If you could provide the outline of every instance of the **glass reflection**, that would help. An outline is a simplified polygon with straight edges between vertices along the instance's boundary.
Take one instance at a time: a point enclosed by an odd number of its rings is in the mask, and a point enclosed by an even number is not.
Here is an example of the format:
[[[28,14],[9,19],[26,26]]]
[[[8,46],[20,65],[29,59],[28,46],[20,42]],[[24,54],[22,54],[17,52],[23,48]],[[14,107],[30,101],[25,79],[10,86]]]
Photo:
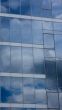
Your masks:
[[[9,13],[9,0],[1,0],[1,12],[4,13]]]
[[[44,54],[45,58],[50,58],[55,57],[55,50],[51,49],[44,49]]]
[[[60,106],[60,110],[62,109],[62,93],[59,93],[59,98]]]
[[[20,0],[9,0],[9,3],[10,13],[16,14],[20,14]]]
[[[10,19],[10,41],[13,42],[20,43],[21,41],[21,24],[22,26],[21,20],[14,18],[16,19]]]
[[[33,16],[41,16],[41,2],[43,1],[39,0],[31,0],[31,11],[32,9],[31,14]]]
[[[54,48],[54,42],[53,35],[45,34],[44,35],[44,47],[47,48]]]
[[[34,96],[34,91],[33,78],[23,78],[23,89],[24,99],[24,103],[29,103],[33,104],[35,99]]]
[[[51,0],[47,0],[46,2],[46,0],[42,0],[42,8],[45,9],[49,9],[49,11],[52,7],[51,8],[52,5]]]
[[[1,17],[0,22],[0,41],[5,41],[3,42],[7,41],[6,42],[10,40],[10,36],[9,38],[10,34],[9,36],[10,32],[9,34],[10,22],[10,18],[5,17]]]
[[[4,107],[2,108],[0,108],[2,110],[10,110],[10,108],[6,107],[8,108]]]
[[[23,60],[23,73],[32,73],[33,75],[33,57],[32,48],[22,48],[22,52]]]
[[[34,44],[43,44],[43,40],[42,27],[42,22],[40,21],[32,20],[32,29],[33,41]]]
[[[43,74],[44,72],[44,60],[43,49],[39,49],[33,48],[34,60],[34,72],[37,74]]]
[[[22,43],[32,43],[32,38],[31,25],[31,20],[24,20],[23,18],[22,22],[21,31],[22,39]],[[28,31],[27,32],[27,30],[28,30]]]
[[[10,97],[11,99],[12,93],[10,87],[10,78],[8,77],[1,77],[1,102],[5,103],[10,102]]]
[[[0,72],[10,72],[10,50],[9,46],[0,46]]]
[[[20,73],[22,72],[22,64],[21,51],[21,47],[11,47],[11,72]]]
[[[22,82],[22,78],[18,78],[14,77],[16,78],[11,78],[10,80],[11,82],[10,87],[12,95],[11,94],[10,101],[11,103],[15,103],[15,102],[19,103],[23,103],[23,95]]]
[[[47,94],[48,96],[48,108],[58,108],[59,106],[58,97],[58,93],[49,93]]]
[[[23,15],[31,15],[31,0],[21,0],[21,6],[20,13]]]

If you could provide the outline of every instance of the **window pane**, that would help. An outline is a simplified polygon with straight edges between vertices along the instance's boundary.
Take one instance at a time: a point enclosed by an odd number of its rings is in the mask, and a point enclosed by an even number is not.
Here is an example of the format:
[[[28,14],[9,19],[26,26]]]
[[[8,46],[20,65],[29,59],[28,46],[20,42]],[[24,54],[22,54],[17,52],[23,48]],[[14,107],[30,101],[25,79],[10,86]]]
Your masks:
[[[54,48],[54,42],[53,35],[45,34],[44,35],[44,47],[47,48]]]
[[[31,0],[31,6],[32,14],[31,12],[32,16],[41,16],[41,2],[43,1],[39,0]]]
[[[24,103],[34,103],[34,98],[35,100],[34,95],[34,91],[33,78],[23,78],[23,87],[24,99]]]
[[[47,91],[43,90],[36,89],[35,92],[35,96],[36,104],[40,104],[41,108],[47,108],[46,96],[46,92]]]
[[[20,12],[20,0],[9,0],[9,3],[10,13],[19,14]]]
[[[59,93],[59,97],[60,105],[60,110],[62,109],[62,93]]]
[[[32,48],[22,48],[22,52],[23,60],[23,72],[26,73],[32,73],[33,75],[33,57]]]
[[[36,89],[46,89],[46,83],[45,79],[41,79],[40,77],[40,79],[38,78],[36,79],[34,79],[35,90]]]
[[[7,103],[8,102],[9,104],[10,98],[12,94],[10,87],[10,78],[8,77],[1,77],[1,103],[4,102],[2,103]]]
[[[52,18],[52,10],[44,9],[43,9],[41,13],[42,18],[43,17]]]
[[[46,33],[53,33],[53,26],[52,22],[49,22],[43,21],[43,32]]]
[[[22,65],[21,52],[21,47],[11,47],[11,72],[19,73],[22,72]]]
[[[0,72],[10,72],[10,48],[7,46],[0,46]]]
[[[58,36],[56,37],[55,35],[55,43],[56,55],[57,58],[62,58],[62,37]]]
[[[19,103],[23,103],[23,95],[22,82],[22,78],[11,78],[11,82],[10,86],[11,92],[12,96],[11,94],[10,101],[12,103],[17,103],[15,102]]]
[[[47,0],[42,0],[42,8],[45,9],[51,9],[52,8],[51,5],[52,7],[51,0],[49,0],[45,1]]]
[[[57,70],[58,80],[58,87],[59,91],[62,91],[62,60],[58,59],[56,60],[56,64],[57,68],[56,66]]]
[[[20,11],[22,15],[31,15],[31,3],[30,2],[32,1],[28,0],[21,0],[21,11]]]
[[[58,93],[49,93],[47,94],[48,96],[48,108],[58,108],[59,103],[58,100]]]
[[[1,0],[1,12],[5,13],[9,13],[9,0]]]
[[[44,60],[43,49],[39,49],[33,48],[34,60],[34,72],[37,74],[43,74],[44,72]]]
[[[2,110],[10,110],[9,106],[8,108],[4,107],[2,108],[0,108]]]
[[[62,31],[62,23],[57,22],[55,23],[54,24],[54,31]]]
[[[45,58],[55,57],[55,50],[51,49],[44,49],[44,54]]]
[[[31,25],[31,20],[22,20],[21,35],[22,35],[22,43],[32,43],[32,38]],[[27,30],[28,30],[28,31],[27,32]]]
[[[16,19],[11,19],[10,22],[10,41],[13,42],[17,42],[15,43],[19,42],[17,43],[21,42],[21,21],[20,20],[15,18]]]
[[[43,44],[43,40],[42,27],[42,23],[43,22],[39,21],[32,20],[32,29],[33,41],[34,44]]]
[[[10,38],[9,35],[10,22],[10,18],[2,17],[1,16],[0,23],[0,41],[5,41],[3,42],[7,41],[5,42],[9,41]]]

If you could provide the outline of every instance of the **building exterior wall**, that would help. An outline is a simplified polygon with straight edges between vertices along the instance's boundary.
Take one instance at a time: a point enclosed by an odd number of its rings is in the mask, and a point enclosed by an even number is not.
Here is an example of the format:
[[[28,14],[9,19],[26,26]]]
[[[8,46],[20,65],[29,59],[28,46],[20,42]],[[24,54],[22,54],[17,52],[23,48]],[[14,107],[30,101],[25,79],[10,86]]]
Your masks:
[[[0,110],[62,110],[62,0],[0,0]]]

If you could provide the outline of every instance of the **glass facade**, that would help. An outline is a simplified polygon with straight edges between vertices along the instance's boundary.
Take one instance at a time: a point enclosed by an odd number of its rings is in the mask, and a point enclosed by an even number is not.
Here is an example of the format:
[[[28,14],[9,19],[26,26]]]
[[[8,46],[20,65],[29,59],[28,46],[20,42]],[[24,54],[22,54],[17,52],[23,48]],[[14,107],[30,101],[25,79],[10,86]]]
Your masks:
[[[62,110],[62,0],[0,0],[0,110]]]

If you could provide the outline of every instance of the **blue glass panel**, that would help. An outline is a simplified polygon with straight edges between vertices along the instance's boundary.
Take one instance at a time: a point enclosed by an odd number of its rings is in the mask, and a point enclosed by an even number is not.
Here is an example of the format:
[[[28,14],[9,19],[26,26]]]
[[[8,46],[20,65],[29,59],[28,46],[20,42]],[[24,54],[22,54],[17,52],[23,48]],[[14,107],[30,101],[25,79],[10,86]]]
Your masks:
[[[48,96],[48,108],[58,108],[59,107],[58,94],[59,93],[49,93],[47,94]]]
[[[21,51],[21,47],[11,47],[11,72],[15,73],[13,72],[18,73],[22,73],[22,64]]]
[[[31,2],[30,4],[31,0],[21,0],[21,9],[20,13],[23,15],[31,15]]]
[[[22,48],[22,52],[23,60],[23,72],[26,73],[30,73],[28,74],[32,73],[33,75],[33,67],[34,69],[33,64],[33,57],[32,48]]]
[[[45,58],[55,57],[55,50],[51,49],[44,49],[44,54]]]
[[[8,102],[9,103],[11,95],[12,95],[12,92],[10,88],[10,78],[8,77],[1,77],[1,102],[6,103]]]
[[[12,78],[10,79],[11,83],[10,81],[10,87],[12,95],[11,94],[10,101],[12,103],[23,103],[23,95],[22,82],[22,78],[18,78],[14,77],[16,78]]]
[[[51,0],[42,0],[42,8],[45,9],[51,9],[52,7],[52,5]]]
[[[22,25],[21,20],[14,18],[16,19],[10,19],[10,41],[13,42],[20,43],[21,41],[21,27]]]
[[[43,44],[43,40],[42,27],[42,22],[40,21],[32,20],[32,30],[33,42],[35,44]]]
[[[31,14],[33,16],[41,16],[41,6],[42,0],[31,0],[31,11],[32,9]]]
[[[5,41],[3,42],[7,41],[6,42],[10,40],[9,34],[10,22],[10,18],[5,17],[1,17],[0,22],[0,41]]]
[[[43,74],[44,72],[44,60],[43,49],[38,49],[34,48],[33,50],[34,58],[34,72],[37,74]]]
[[[62,109],[62,92],[60,93],[59,94],[59,98],[60,106],[60,110]]]
[[[20,6],[21,8],[20,4],[20,0],[9,0],[9,3],[10,13],[17,14],[21,13],[20,12]]]
[[[1,0],[1,12],[5,13],[9,13],[9,0]]]
[[[33,85],[34,81],[33,83],[33,78],[23,78],[23,89],[24,99],[24,103],[32,103],[33,104],[35,99],[34,96],[34,83]]]
[[[52,18],[52,10],[43,9],[41,12],[41,16],[43,17]]]
[[[7,107],[2,107],[4,108],[0,108],[2,110],[10,110],[10,108],[9,107],[5,108]]]
[[[0,46],[0,72],[10,72],[10,48],[7,46]]]
[[[62,37],[58,36],[56,37],[55,35],[55,43],[56,55],[57,58],[62,58]]]
[[[32,29],[31,24],[31,20],[24,20],[24,19],[20,22],[22,22],[21,32],[22,38],[22,43],[32,43],[32,32],[31,27]]]

